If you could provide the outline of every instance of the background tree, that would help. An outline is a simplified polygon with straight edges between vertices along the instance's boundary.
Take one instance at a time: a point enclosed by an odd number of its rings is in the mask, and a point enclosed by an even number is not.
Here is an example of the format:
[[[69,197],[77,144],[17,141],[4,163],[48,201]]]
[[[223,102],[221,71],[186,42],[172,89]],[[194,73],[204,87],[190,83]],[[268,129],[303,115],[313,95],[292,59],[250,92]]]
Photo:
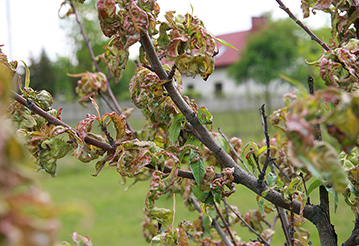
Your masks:
[[[58,84],[57,88],[69,96],[74,97],[75,95],[75,88],[77,84],[77,79],[72,77],[66,76],[66,74],[76,74],[81,73],[84,71],[94,71],[94,66],[87,45],[82,36],[75,17],[71,15],[72,10],[64,6],[61,13],[65,12],[64,17],[69,14],[68,18],[63,18],[62,23],[62,27],[65,31],[67,35],[68,41],[73,50],[71,57],[58,56],[54,64],[56,71],[58,71],[57,84]],[[109,39],[103,35],[99,24],[97,18],[96,0],[89,0],[77,7],[76,10],[80,19],[83,28],[91,44],[92,49],[96,57],[102,55],[105,51],[104,47],[108,45]],[[129,99],[128,90],[128,84],[135,71],[135,63],[132,60],[123,72],[122,77],[114,84],[114,78],[110,76],[108,77],[113,93],[120,99]],[[99,65],[102,71],[106,71],[107,69],[104,63],[99,62]]]
[[[271,82],[281,80],[280,74],[284,74],[305,84],[308,74],[313,74],[319,79],[318,70],[305,64],[305,59],[311,59],[315,60],[322,52],[322,48],[316,44],[310,41],[306,34],[299,29],[293,21],[289,19],[282,19],[274,21],[268,16],[268,25],[257,32],[251,34],[248,38],[242,54],[240,56],[239,60],[230,67],[228,71],[229,75],[234,78],[239,83],[243,83],[251,79],[257,83],[265,86],[265,102],[270,109],[270,97],[269,86]]]
[[[56,89],[55,91],[56,81],[55,70],[53,64],[49,58],[45,50],[43,48],[42,50],[39,58],[37,59],[33,57],[30,58],[30,62],[31,64],[29,68],[31,72],[31,81],[33,81],[32,87],[33,86],[36,90],[40,90],[43,89],[55,95]]]

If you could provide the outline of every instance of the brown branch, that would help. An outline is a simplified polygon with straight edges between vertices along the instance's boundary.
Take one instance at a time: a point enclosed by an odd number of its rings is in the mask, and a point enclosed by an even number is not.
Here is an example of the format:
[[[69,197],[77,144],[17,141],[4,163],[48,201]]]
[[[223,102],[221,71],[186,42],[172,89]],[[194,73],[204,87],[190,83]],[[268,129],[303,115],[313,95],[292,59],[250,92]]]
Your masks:
[[[278,216],[280,220],[282,228],[283,231],[285,236],[287,245],[290,245],[291,239],[291,235],[289,231],[290,226],[289,223],[288,218],[286,212],[283,208],[276,206],[277,212],[278,212]]]
[[[331,50],[329,46],[323,41],[319,38],[306,26],[299,20],[296,17],[284,3],[280,0],[276,0],[279,5],[279,7],[285,11],[289,16],[289,17],[295,21],[295,23],[299,25],[311,38],[313,40],[322,46],[323,49],[327,51]]]
[[[76,21],[80,28],[80,31],[83,37],[88,49],[90,53],[91,59],[95,67],[97,72],[100,72],[100,69],[95,57],[93,50],[91,46],[90,41],[87,37],[84,30],[83,26],[79,18],[79,16],[75,7],[73,3],[70,0],[70,5],[75,16]]]
[[[268,132],[268,126],[267,117],[265,113],[265,104],[263,104],[260,109],[260,112],[262,121],[263,129],[265,137],[266,144],[267,150],[265,164],[264,162],[263,168],[259,176],[259,180],[263,180],[265,176],[267,167],[272,160],[270,152],[270,140]]]
[[[230,205],[223,199],[222,200],[229,209],[230,207],[230,209],[236,216],[236,217],[240,219],[242,223],[244,223],[249,229],[251,231],[258,237],[258,241],[264,244],[265,245],[270,246],[270,244],[255,230],[238,214],[234,211]]]
[[[227,222],[224,218],[216,203],[215,202],[214,206],[216,210],[217,213],[221,219],[231,239],[233,244],[235,244],[235,240],[231,231]]]
[[[343,243],[342,246],[354,246],[359,245],[359,215],[357,214],[356,216],[355,225],[351,235],[348,240]]]

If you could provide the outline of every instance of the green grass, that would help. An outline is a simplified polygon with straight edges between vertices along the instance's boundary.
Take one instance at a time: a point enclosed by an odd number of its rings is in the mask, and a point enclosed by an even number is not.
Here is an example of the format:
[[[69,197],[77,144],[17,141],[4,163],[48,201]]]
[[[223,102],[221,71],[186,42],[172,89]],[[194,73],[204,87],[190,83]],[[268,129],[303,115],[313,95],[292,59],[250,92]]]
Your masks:
[[[70,241],[71,233],[75,231],[81,234],[89,235],[96,246],[109,245],[142,245],[146,244],[142,234],[141,224],[143,217],[144,200],[149,186],[148,182],[140,182],[130,188],[129,191],[124,191],[131,181],[122,186],[122,178],[114,168],[107,167],[96,177],[91,176],[94,172],[94,163],[84,164],[72,157],[68,157],[59,161],[57,178],[52,178],[42,172],[38,174],[42,184],[50,193],[54,201],[58,203],[63,210],[61,217],[63,225],[58,239]],[[219,127],[226,135],[241,137],[244,143],[252,140],[260,142],[263,138],[261,120],[257,112],[242,112],[240,113],[220,113],[214,114],[214,131]],[[334,213],[333,199],[331,199],[331,217],[341,243],[350,235],[353,225],[354,216],[341,199],[338,211]],[[245,187],[236,185],[237,192],[229,199],[230,203],[238,207],[243,216],[250,209],[257,209],[256,196]],[[175,224],[185,219],[192,221],[198,216],[198,212],[190,212],[185,209],[181,197],[177,195],[176,202],[176,219]],[[236,225],[235,229],[243,240],[248,241],[256,238],[247,228]],[[282,245],[284,240],[280,226],[277,221],[277,233],[272,241],[273,245]],[[312,234],[313,245],[319,245],[318,238],[315,227],[308,221],[305,226]],[[162,199],[156,204],[160,207],[172,208],[173,204],[172,199]],[[140,119],[131,119],[135,130],[139,130],[144,121]],[[318,205],[318,199],[313,192],[312,202]],[[272,222],[273,216],[269,216],[267,221]]]

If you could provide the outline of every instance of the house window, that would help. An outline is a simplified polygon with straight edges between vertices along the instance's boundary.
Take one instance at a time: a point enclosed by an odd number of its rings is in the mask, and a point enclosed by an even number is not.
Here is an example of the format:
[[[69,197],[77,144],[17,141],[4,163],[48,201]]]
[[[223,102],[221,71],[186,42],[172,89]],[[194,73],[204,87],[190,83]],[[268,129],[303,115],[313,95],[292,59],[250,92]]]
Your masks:
[[[187,87],[187,90],[194,90],[194,85],[193,84],[189,84]]]
[[[223,84],[220,82],[216,82],[214,86],[215,86],[215,95],[218,96],[222,95],[223,93]]]

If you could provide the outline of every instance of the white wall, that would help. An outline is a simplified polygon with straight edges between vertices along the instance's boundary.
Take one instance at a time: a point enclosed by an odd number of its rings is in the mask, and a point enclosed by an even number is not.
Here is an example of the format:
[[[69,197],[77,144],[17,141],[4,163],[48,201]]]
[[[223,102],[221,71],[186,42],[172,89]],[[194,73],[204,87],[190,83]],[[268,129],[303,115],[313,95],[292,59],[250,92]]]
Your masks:
[[[265,90],[265,86],[258,84],[251,80],[241,84],[237,84],[233,78],[228,77],[227,70],[226,66],[221,68],[216,68],[212,75],[211,74],[206,82],[199,75],[195,79],[184,76],[182,76],[183,88],[184,93],[191,85],[194,90],[202,95],[202,98],[207,99],[216,98],[215,90],[216,83],[222,83],[222,88],[223,96],[227,97],[240,96],[257,96],[263,94]],[[282,83],[279,81],[275,81],[270,84],[269,89],[270,92],[277,95],[282,95],[295,89],[287,83]]]

